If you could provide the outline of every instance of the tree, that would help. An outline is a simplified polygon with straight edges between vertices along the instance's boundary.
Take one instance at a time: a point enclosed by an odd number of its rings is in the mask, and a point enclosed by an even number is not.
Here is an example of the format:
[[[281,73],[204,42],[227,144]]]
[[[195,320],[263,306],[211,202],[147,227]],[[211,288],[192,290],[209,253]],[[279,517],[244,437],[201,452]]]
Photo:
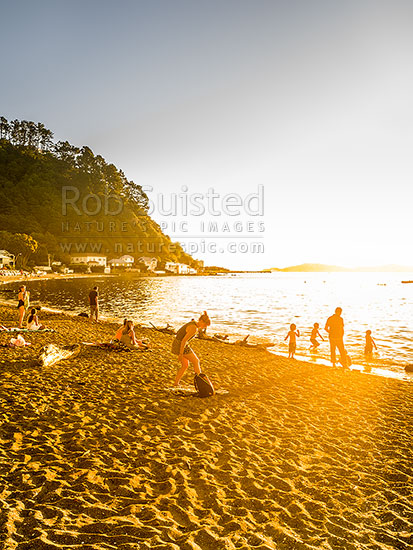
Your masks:
[[[6,118],[4,117],[0,117],[0,139],[8,139],[10,131],[10,126]]]
[[[17,233],[15,234],[11,234],[8,244],[8,250],[16,256],[16,263],[20,264],[22,268],[26,268],[30,255],[34,253],[38,248],[38,242],[29,235],[21,233]]]
[[[11,120],[10,127],[11,127],[10,134],[10,138],[11,142],[15,145],[19,145],[20,133],[20,121],[16,119],[12,121]]]
[[[37,131],[39,139],[39,144],[42,151],[47,151],[51,150],[53,142],[53,132],[45,127],[42,123],[37,123]]]
[[[33,121],[29,121],[27,125],[27,143],[29,147],[35,147],[37,142],[37,136],[36,125]]]
[[[84,251],[97,252],[95,245],[101,247],[106,254],[116,256],[119,251],[114,246],[117,242],[128,252],[132,237],[142,248],[142,253],[157,254],[161,260],[180,261],[189,265],[193,259],[183,251],[179,243],[172,243],[148,214],[148,198],[141,186],[129,180],[122,171],[86,146],[78,148],[65,141],[53,143],[53,133],[40,122],[14,120],[10,123],[2,116],[0,122],[0,230],[27,236],[25,241],[21,236],[0,246],[18,255],[18,263],[26,265],[38,244],[37,258],[44,258],[46,253],[66,262],[77,246],[86,247]],[[65,189],[72,190],[65,196]]]

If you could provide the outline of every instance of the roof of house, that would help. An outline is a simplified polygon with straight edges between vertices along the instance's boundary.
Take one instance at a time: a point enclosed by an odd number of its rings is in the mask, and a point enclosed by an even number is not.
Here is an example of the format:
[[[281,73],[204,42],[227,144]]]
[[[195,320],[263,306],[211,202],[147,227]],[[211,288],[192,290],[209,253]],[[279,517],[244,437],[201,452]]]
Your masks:
[[[70,257],[108,257],[104,254],[96,253],[88,253],[81,252],[77,253],[74,253],[70,254]]]
[[[143,256],[145,257],[141,257],[140,256],[139,261],[157,261],[156,257],[149,257]]]

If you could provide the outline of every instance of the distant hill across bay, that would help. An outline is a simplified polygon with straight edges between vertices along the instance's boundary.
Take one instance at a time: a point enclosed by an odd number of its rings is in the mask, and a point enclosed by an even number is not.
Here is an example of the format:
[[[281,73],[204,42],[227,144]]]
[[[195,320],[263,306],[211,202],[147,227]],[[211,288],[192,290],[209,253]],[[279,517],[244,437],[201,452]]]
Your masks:
[[[413,267],[394,265],[383,265],[383,266],[347,268],[340,266],[322,264],[312,263],[306,263],[298,265],[281,268],[270,268],[269,271],[290,272],[413,272]]]

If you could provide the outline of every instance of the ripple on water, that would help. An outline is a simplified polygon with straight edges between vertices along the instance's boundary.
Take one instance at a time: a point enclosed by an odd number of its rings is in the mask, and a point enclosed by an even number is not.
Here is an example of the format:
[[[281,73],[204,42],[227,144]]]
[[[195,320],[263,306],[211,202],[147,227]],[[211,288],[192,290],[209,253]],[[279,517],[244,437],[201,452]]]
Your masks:
[[[228,332],[238,336],[249,334],[253,337],[275,342],[275,350],[286,354],[287,346],[284,339],[292,320],[303,334],[298,340],[298,351],[310,360],[308,349],[310,332],[314,322],[319,322],[322,335],[325,321],[338,305],[342,306],[346,332],[346,346],[351,356],[363,363],[364,338],[366,329],[371,329],[380,351],[373,362],[378,366],[392,365],[391,369],[401,371],[405,363],[411,362],[413,355],[413,336],[410,313],[413,302],[413,289],[400,283],[400,274],[354,273],[340,274],[278,273],[270,275],[238,275],[234,277],[193,277],[143,278],[73,279],[27,282],[32,299],[54,307],[75,312],[88,311],[88,291],[95,285],[99,286],[102,315],[120,319],[130,317],[141,323],[170,324],[176,327],[207,309],[213,322],[210,332]],[[317,356],[326,361],[329,357],[328,342],[321,342]],[[10,299],[14,294],[3,290],[0,295],[4,299]],[[13,283],[9,287],[16,293],[19,283]]]

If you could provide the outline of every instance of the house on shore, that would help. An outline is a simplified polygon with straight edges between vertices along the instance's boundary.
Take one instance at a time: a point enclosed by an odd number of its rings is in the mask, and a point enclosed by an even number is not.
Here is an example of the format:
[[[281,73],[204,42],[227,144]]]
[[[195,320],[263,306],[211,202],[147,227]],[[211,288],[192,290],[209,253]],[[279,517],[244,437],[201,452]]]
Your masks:
[[[15,268],[15,256],[7,251],[5,250],[0,250],[0,268],[3,268],[7,266],[11,268]]]
[[[198,272],[197,271],[186,264],[171,262],[166,262],[165,265],[165,270],[169,272],[182,275],[183,274],[195,274]]]
[[[107,264],[107,256],[99,254],[78,253],[78,254],[70,256],[70,260],[71,264],[86,265],[90,268],[95,267],[93,268],[100,267],[106,268]]]
[[[124,255],[119,258],[115,258],[108,261],[108,265],[112,268],[122,268],[126,269],[128,268],[132,268],[135,262],[134,257],[129,255]]]

